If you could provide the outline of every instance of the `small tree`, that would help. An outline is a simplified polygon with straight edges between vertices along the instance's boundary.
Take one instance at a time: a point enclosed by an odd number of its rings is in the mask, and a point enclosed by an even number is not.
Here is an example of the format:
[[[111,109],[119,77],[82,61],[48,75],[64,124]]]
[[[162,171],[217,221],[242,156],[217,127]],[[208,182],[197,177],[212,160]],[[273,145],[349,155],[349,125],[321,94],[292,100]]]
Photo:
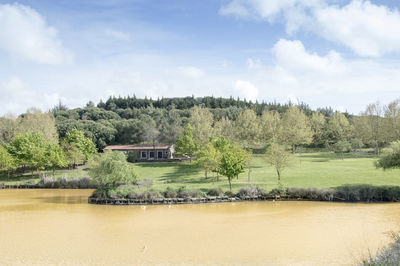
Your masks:
[[[193,130],[189,122],[186,127],[183,133],[183,136],[179,137],[178,137],[176,145],[176,151],[184,155],[185,155],[189,156],[190,160],[191,163],[192,161],[192,157],[196,152],[197,151],[199,146],[197,142],[194,141],[193,136]]]
[[[8,176],[10,176],[11,171],[16,169],[17,164],[16,163],[15,159],[8,153],[7,149],[0,145],[0,170],[5,171],[6,171]]]
[[[127,162],[126,157],[124,153],[116,151],[112,152],[106,152],[100,154],[93,159],[90,164],[90,168],[89,172],[91,177],[101,186],[106,187],[114,187],[119,183],[127,183],[136,181],[137,177],[133,170],[133,168],[131,164]]]
[[[17,161],[18,165],[25,165],[31,168],[33,176],[33,169],[38,171],[45,168],[47,164],[46,152],[48,144],[40,133],[33,133],[29,132],[21,135],[18,135],[8,147],[8,151]]]
[[[344,153],[346,153],[350,152],[351,148],[351,144],[347,141],[339,141],[333,145],[333,149],[335,153],[340,153],[341,155],[341,159],[344,160]]]
[[[203,168],[205,172],[205,178],[208,178],[208,172],[211,171],[217,171],[220,160],[221,155],[219,151],[211,144],[213,143],[208,143],[206,146],[200,149],[197,155],[197,159],[195,163],[199,166]]]
[[[228,148],[224,150],[221,156],[221,159],[219,167],[219,173],[224,176],[228,178],[230,189],[232,192],[232,187],[231,182],[234,177],[238,177],[239,174],[244,172],[245,170],[247,158],[247,153],[240,146],[230,144]]]
[[[286,150],[283,146],[273,143],[269,148],[267,156],[267,160],[270,164],[274,166],[277,173],[278,178],[278,182],[280,183],[282,171],[287,167],[290,165],[291,155]]]
[[[381,156],[375,164],[376,168],[383,168],[383,170],[395,168],[400,168],[400,141],[395,141],[397,142],[392,142],[389,148],[383,150],[383,152]]]
[[[62,148],[57,144],[52,143],[48,145],[46,152],[47,167],[50,167],[53,171],[53,176],[55,172],[56,167],[64,167],[68,165],[68,161],[66,159],[65,154]]]
[[[71,129],[73,130],[67,132],[65,137],[62,139],[61,143],[68,161],[69,165],[74,167],[78,164],[83,164],[88,160],[97,152],[96,147],[90,138],[86,138],[83,132],[76,129]]]

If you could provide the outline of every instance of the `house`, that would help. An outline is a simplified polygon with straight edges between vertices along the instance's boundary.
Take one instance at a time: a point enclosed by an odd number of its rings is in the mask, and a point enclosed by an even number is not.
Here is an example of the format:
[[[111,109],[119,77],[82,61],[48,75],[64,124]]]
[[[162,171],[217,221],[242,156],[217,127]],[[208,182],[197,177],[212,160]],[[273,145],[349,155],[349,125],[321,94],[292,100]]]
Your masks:
[[[154,145],[156,146],[150,145],[111,145],[105,147],[104,150],[118,151],[122,151],[126,154],[131,153],[135,153],[136,159],[138,161],[157,161],[168,160],[173,159],[174,149],[174,145]]]

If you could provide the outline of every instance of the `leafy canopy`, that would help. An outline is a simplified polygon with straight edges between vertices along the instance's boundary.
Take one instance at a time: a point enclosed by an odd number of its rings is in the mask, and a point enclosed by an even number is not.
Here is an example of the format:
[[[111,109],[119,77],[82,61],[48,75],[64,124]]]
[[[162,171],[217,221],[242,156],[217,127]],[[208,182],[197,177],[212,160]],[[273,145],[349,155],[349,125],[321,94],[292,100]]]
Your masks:
[[[89,173],[92,178],[99,183],[99,185],[107,187],[111,186],[115,187],[118,183],[128,183],[133,182],[137,180],[137,176],[135,173],[131,164],[127,162],[126,157],[124,153],[116,151],[112,152],[111,151],[107,151],[103,153],[98,155],[91,161]]]

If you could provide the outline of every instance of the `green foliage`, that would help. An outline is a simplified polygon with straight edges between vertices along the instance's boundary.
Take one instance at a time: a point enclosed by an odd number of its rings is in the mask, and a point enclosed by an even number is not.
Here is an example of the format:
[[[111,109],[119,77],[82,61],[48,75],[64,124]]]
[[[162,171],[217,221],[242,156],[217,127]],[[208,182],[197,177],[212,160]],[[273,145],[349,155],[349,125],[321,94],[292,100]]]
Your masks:
[[[38,133],[24,133],[26,134],[18,135],[8,147],[9,152],[16,160],[19,165],[25,165],[32,169],[44,169],[47,165],[47,153],[48,145],[42,135]]]
[[[203,168],[205,172],[205,178],[209,177],[208,176],[208,172],[211,171],[217,171],[219,166],[221,155],[221,153],[216,149],[212,143],[208,143],[207,145],[200,149],[197,155],[196,165],[197,165]]]
[[[13,170],[15,170],[17,165],[16,164],[15,160],[7,150],[7,149],[0,145],[0,170],[3,171],[7,171],[8,173]]]
[[[214,119],[212,113],[206,108],[201,108],[196,106],[191,110],[190,115],[190,125],[192,126],[193,130],[193,140],[201,145],[204,145],[209,142],[210,137],[213,135],[213,130],[212,125],[214,121]]]
[[[351,151],[351,145],[348,141],[344,140],[340,140],[342,141],[339,141],[333,145],[333,149],[335,153],[340,153],[343,161],[344,158],[344,153],[347,153]]]
[[[105,152],[102,154],[100,154],[93,159],[90,164],[90,175],[100,186],[104,186],[108,187],[111,186],[115,187],[118,183],[129,183],[134,182],[138,179],[133,169],[131,164],[127,162],[126,157],[122,152],[115,152]]]
[[[67,166],[68,164],[65,154],[62,148],[57,144],[51,143],[50,145],[49,143],[46,151],[47,165],[45,166],[52,168],[54,172],[55,168],[59,168]]]
[[[384,149],[383,153],[376,163],[375,164],[377,168],[383,168],[384,170],[389,169],[396,168],[400,168],[400,141],[395,141],[397,142],[392,142],[389,148],[385,149]]]
[[[310,144],[312,141],[312,136],[313,136],[309,120],[302,110],[296,107],[290,107],[284,114],[282,118],[280,131],[279,136],[280,142],[293,146],[293,154],[295,151],[295,147],[298,145]]]
[[[267,161],[272,165],[273,165],[276,171],[278,178],[278,182],[280,183],[281,178],[281,174],[284,169],[290,165],[291,157],[291,156],[286,150],[283,146],[274,143],[269,147],[267,155]]]
[[[176,151],[181,154],[189,156],[190,160],[194,154],[198,151],[199,145],[198,143],[194,141],[193,134],[193,129],[189,122],[186,127],[183,133],[183,136],[179,137],[178,137],[176,145]]]
[[[88,160],[97,152],[94,143],[88,138],[86,138],[83,132],[76,129],[72,129],[71,131],[67,132],[66,136],[61,141],[63,147],[69,164],[70,165],[82,164]]]
[[[219,168],[219,173],[222,175],[227,177],[229,182],[230,190],[232,190],[231,182],[234,177],[238,177],[239,174],[244,172],[246,167],[247,159],[247,153],[239,146],[234,144],[230,144],[222,153]]]

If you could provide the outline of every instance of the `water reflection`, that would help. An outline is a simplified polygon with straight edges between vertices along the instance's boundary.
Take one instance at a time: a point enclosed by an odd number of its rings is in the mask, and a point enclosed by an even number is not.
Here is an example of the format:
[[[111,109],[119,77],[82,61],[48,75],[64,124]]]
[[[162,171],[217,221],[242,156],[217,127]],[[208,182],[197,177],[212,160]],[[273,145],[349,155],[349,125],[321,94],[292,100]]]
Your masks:
[[[148,206],[144,208],[137,206],[103,206],[87,204],[87,197],[91,194],[91,190],[2,190],[0,194],[0,264],[20,265],[33,264],[41,265],[52,264],[97,264],[118,265],[141,264],[223,264],[320,265],[335,265],[352,264],[372,250],[373,252],[390,241],[387,232],[400,230],[400,204],[345,204],[314,202],[253,202],[194,205]]]

